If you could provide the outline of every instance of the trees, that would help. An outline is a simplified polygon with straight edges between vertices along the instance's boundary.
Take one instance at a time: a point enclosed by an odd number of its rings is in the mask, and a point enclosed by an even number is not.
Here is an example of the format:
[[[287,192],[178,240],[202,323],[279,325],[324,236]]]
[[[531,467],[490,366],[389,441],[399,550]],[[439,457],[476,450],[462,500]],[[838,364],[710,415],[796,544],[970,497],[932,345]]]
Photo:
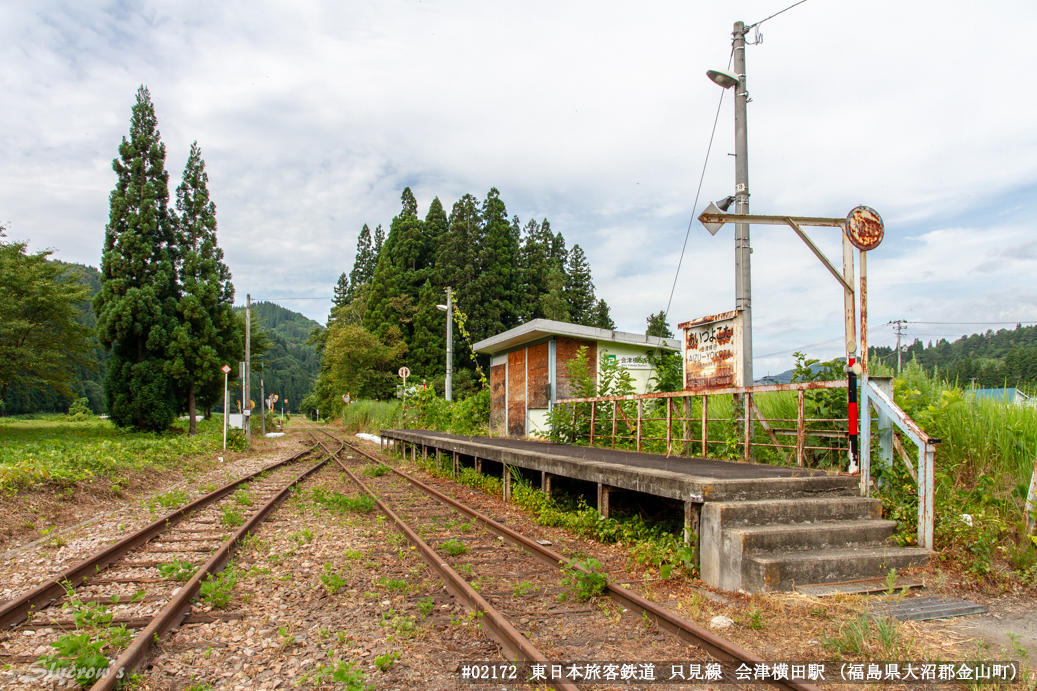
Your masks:
[[[569,253],[566,274],[565,297],[568,304],[571,321],[576,324],[591,325],[594,320],[596,302],[590,268],[582,248],[577,243]]]
[[[414,328],[409,350],[408,365],[415,376],[432,377],[445,370],[445,316],[436,308],[437,300],[437,292],[433,289],[431,281],[427,280],[422,288],[414,318]]]
[[[615,324],[611,317],[610,309],[606,302],[602,299],[598,299],[596,303],[593,311],[590,325],[604,329],[615,330]]]
[[[102,344],[111,349],[106,385],[108,405],[113,422],[121,426],[133,426],[143,430],[162,430],[169,426],[176,413],[176,392],[165,359],[177,318],[175,225],[168,212],[168,174],[165,169],[165,145],[161,142],[153,104],[147,89],[141,85],[132,111],[129,140],[124,137],[112,166],[119,179],[110,197],[110,216],[106,231],[101,266],[101,290],[94,299],[98,337]]]
[[[348,277],[348,289],[345,295],[345,299],[341,302],[337,299],[339,294],[337,290],[335,306],[339,307],[353,300],[359,287],[369,283],[373,277],[377,260],[377,254],[381,247],[381,242],[379,240],[377,250],[373,245],[369,226],[365,223],[358,237],[356,254],[353,267]],[[344,280],[340,278],[340,283]]]
[[[179,286],[175,320],[167,353],[169,372],[185,391],[189,421],[189,434],[196,434],[196,393],[199,387],[222,382],[221,367],[225,362],[237,358],[241,348],[241,328],[233,313],[234,290],[229,269],[223,261],[223,251],[217,244],[216,210],[207,190],[207,176],[199,147],[195,141],[191,148],[181,184],[177,188],[176,248]]]
[[[345,272],[340,274],[334,289],[333,302],[335,307],[341,306],[349,301],[351,290],[350,282],[349,278]]]
[[[88,288],[80,284],[78,278],[65,272],[62,265],[47,260],[50,252],[26,253],[26,243],[0,241],[0,407],[12,386],[50,387],[66,395],[72,394],[69,384],[77,366],[88,365],[90,345],[90,330],[78,321],[81,305],[89,296]],[[4,228],[0,226],[0,238],[5,237]]]
[[[651,314],[646,319],[647,324],[646,335],[664,338],[674,338],[674,334],[671,329],[667,319],[667,314],[661,310],[656,314]]]
[[[491,188],[480,210],[483,226],[481,240],[476,260],[477,272],[471,288],[474,299],[469,299],[465,305],[470,309],[468,328],[474,342],[515,326],[518,321],[518,303],[520,292],[518,260],[519,256],[519,229],[509,221],[505,205],[496,188]]]

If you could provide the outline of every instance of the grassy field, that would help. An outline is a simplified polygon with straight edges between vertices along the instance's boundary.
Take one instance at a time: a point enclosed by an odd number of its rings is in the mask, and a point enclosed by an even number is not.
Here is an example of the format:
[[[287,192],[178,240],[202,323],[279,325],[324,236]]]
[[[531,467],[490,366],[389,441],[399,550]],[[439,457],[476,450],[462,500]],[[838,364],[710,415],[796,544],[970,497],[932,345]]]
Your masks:
[[[222,444],[221,418],[199,422],[199,435],[190,438],[186,433],[186,421],[178,422],[181,427],[161,435],[120,430],[110,423],[102,420],[72,421],[62,414],[30,419],[0,419],[0,493],[9,494],[28,489],[46,486],[70,490],[80,483],[104,479],[117,485],[124,474],[151,468],[172,468],[183,456],[215,452]]]

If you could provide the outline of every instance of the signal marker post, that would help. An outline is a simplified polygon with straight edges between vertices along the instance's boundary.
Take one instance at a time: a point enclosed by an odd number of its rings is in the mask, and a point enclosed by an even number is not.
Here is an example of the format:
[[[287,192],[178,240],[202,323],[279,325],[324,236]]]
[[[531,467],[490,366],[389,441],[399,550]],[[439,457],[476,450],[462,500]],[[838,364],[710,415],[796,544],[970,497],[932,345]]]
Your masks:
[[[224,407],[223,424],[223,450],[226,451],[227,426],[228,422],[229,402],[229,395],[228,380],[231,369],[226,363],[221,369],[225,375]]]

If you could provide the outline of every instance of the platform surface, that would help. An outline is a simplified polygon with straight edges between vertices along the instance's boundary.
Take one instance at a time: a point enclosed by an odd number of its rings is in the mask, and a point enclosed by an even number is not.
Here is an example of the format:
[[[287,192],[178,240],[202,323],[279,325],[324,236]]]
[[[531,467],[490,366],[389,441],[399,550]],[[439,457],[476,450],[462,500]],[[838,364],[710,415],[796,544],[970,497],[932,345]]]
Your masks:
[[[387,433],[400,432],[432,438],[469,442],[511,449],[569,457],[582,460],[643,468],[649,468],[711,479],[750,479],[825,475],[825,471],[794,467],[783,467],[706,458],[673,456],[607,448],[579,446],[504,437],[462,436],[435,431],[410,429],[406,430],[386,430]]]

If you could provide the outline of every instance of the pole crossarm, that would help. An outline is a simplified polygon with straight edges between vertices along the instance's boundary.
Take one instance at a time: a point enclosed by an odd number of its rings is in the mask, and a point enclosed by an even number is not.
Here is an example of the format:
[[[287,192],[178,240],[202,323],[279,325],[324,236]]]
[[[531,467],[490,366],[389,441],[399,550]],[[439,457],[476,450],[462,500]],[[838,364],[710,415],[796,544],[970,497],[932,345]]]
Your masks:
[[[839,218],[811,217],[802,217],[774,215],[714,213],[704,212],[697,219],[702,223],[724,224],[728,223],[766,225],[788,225],[790,220],[799,226],[837,227],[842,229],[846,223],[845,219]]]

